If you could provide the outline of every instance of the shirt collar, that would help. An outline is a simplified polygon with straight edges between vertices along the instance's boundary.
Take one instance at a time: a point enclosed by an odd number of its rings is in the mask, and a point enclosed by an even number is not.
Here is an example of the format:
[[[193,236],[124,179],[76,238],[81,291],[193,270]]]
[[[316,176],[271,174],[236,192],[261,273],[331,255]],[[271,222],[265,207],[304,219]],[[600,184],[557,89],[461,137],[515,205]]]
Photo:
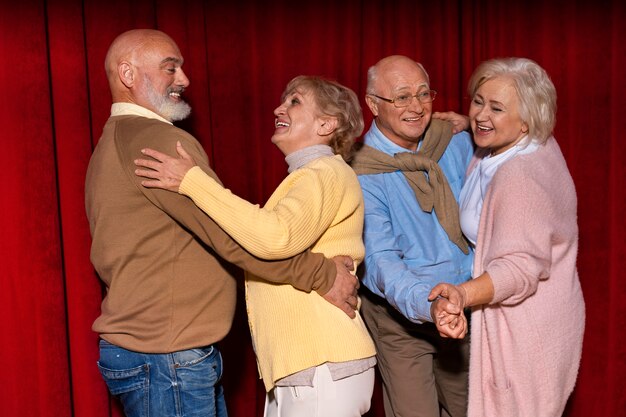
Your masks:
[[[146,108],[133,103],[125,102],[117,102],[112,104],[111,109],[111,116],[132,115],[144,117],[159,120],[168,124],[172,125],[173,123],[164,118],[150,110]]]
[[[384,135],[377,126],[375,119],[371,125],[370,129],[366,134],[364,138],[364,143],[369,146],[380,151],[390,155],[394,155],[398,153],[407,152],[413,152],[400,146],[393,142]],[[418,150],[421,145],[421,140],[418,146]]]

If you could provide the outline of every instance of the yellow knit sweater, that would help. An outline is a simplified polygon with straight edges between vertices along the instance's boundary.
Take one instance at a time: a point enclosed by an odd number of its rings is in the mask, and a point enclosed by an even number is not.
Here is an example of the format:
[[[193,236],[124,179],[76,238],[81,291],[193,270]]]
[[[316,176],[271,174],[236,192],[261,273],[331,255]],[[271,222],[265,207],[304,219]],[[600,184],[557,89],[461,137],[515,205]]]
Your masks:
[[[318,158],[290,174],[277,188],[264,207],[252,204],[236,196],[221,186],[199,168],[192,168],[181,183],[179,192],[189,196],[229,234],[253,255],[268,259],[277,259],[292,256],[310,247],[315,252],[321,252],[327,257],[346,255],[352,257],[358,264],[364,257],[364,246],[362,241],[363,213],[363,199],[359,183],[352,169],[338,156]],[[266,390],[270,390],[277,380],[302,370],[328,362],[343,362],[375,356],[374,345],[359,314],[353,320],[314,292],[306,293],[287,285],[275,285],[249,274],[246,278],[246,297],[249,323],[259,368]]]

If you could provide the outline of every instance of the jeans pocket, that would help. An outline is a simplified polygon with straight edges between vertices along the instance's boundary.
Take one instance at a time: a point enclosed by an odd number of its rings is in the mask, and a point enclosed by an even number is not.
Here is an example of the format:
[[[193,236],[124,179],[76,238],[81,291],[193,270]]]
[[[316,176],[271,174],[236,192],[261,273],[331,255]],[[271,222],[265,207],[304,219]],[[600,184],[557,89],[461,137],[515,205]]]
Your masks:
[[[212,346],[205,348],[200,348],[177,352],[173,354],[175,363],[176,372],[178,377],[190,385],[195,386],[198,384],[202,385],[207,384],[212,387],[219,383],[222,376],[222,360],[220,352],[217,348]]]
[[[213,345],[203,348],[197,348],[181,351],[175,352],[172,354],[177,368],[188,367],[194,366],[194,365],[204,361],[212,356],[217,350]]]
[[[194,416],[201,417],[226,415],[223,391],[220,381],[222,374],[222,360],[219,350],[214,347],[199,349],[193,349],[173,353],[174,365],[177,380],[180,386],[180,391],[182,407],[185,416]]]
[[[149,395],[150,379],[150,365],[145,362],[143,355],[138,353],[129,351],[106,342],[101,341],[100,346],[100,359],[97,363],[100,372],[111,394],[118,397],[122,403],[127,417],[139,417],[148,416],[150,407],[149,403],[150,399]]]
[[[103,367],[98,361],[98,367],[103,378],[106,382],[112,395],[119,395],[131,391],[148,387],[149,383],[149,365],[143,365],[132,369],[114,370]]]
[[[98,362],[98,368],[112,395],[119,397],[123,405],[125,413],[127,417],[141,417],[149,415],[149,365],[142,365],[135,368],[119,370],[113,370],[104,367]]]

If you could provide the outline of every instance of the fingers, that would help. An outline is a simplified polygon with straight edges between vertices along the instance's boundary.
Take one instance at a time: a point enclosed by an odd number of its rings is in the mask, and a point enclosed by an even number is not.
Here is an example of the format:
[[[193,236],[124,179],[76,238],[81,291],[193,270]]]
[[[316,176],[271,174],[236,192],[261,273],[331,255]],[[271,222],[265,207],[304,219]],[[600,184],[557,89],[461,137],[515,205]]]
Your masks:
[[[448,111],[446,112],[433,112],[431,117],[434,119],[438,119],[450,122],[452,125],[453,133],[458,133],[468,128],[469,126],[469,119],[467,116],[453,112],[454,111]]]
[[[148,168],[155,169],[158,165],[161,162],[157,162],[153,160],[143,159],[135,159],[134,161],[135,165]]]
[[[465,337],[467,330],[467,324],[464,318],[459,318],[459,321],[453,329],[451,326],[441,326],[437,325],[437,330],[438,328],[439,334],[443,337],[447,337],[459,339]]]
[[[153,170],[136,169],[134,173],[138,176],[149,178],[156,180],[160,179],[159,178],[158,172]]]
[[[355,310],[357,309],[359,301],[357,291],[360,284],[357,278],[350,273],[346,266],[345,257],[334,257],[333,260],[337,267],[337,273],[332,288],[322,297],[327,301],[340,309],[352,319],[356,316]],[[348,258],[351,264],[352,260]]]
[[[350,283],[351,285],[351,290],[348,297],[357,297],[359,285],[359,283],[358,279],[352,279]]]
[[[440,283],[431,289],[428,300],[433,302],[437,301],[437,298],[441,298],[445,299],[449,302],[445,308],[450,313],[458,314],[456,308],[453,310],[451,306],[454,305],[461,309],[465,308],[465,299],[466,301],[465,291],[462,286],[457,286],[450,284]]]
[[[135,169],[135,174],[140,177],[148,178],[150,180],[145,180],[141,181],[142,186],[149,188],[168,188],[169,184],[167,180],[159,171],[142,169]]]
[[[153,178],[150,176],[152,172],[154,172],[155,171],[140,169],[135,169],[135,171],[134,171],[136,175],[144,177]]]
[[[158,180],[144,180],[146,181],[141,181],[141,185],[147,188],[162,188],[162,182]]]
[[[348,304],[346,303],[344,308],[341,309],[345,312],[343,313],[347,314],[352,319],[356,317],[356,313],[355,308],[353,308]]]
[[[462,315],[458,317],[458,322],[457,322],[455,327],[453,328],[449,326],[447,327],[451,330],[448,333],[449,336],[455,338],[459,339],[465,337],[465,336],[467,332],[467,321],[464,315]]]
[[[355,295],[353,295],[349,297],[348,296],[347,303],[352,309],[352,310],[356,310],[358,306],[358,297]]]
[[[437,317],[438,323],[441,327],[448,325],[452,328],[455,328],[458,323],[459,317],[458,315],[443,313]]]
[[[345,267],[350,271],[354,269],[354,262],[352,258],[347,256],[342,256],[342,261]]]
[[[358,299],[356,296],[342,296],[336,293],[336,290],[333,289],[323,296],[324,299],[338,308],[351,318],[355,318],[356,316],[355,310],[356,310]]]
[[[445,288],[446,287],[442,284],[437,284],[436,286],[432,288],[427,300],[431,301],[435,300],[437,297],[441,296]]]
[[[145,148],[141,150],[142,154],[149,156],[153,158],[158,161],[162,162],[167,159],[170,158],[167,154],[162,153],[156,150],[149,148]]]
[[[180,141],[177,141],[176,149],[179,156],[184,159],[191,161],[195,164],[195,162],[193,158],[192,158],[190,154],[188,154],[182,145]]]
[[[443,297],[444,296],[440,296],[432,300],[432,306],[431,310],[434,311],[437,317],[441,317],[445,314],[459,315],[462,311],[462,308],[456,303]]]
[[[451,302],[443,298],[439,298],[441,299],[438,299],[438,310],[443,311],[448,314],[457,315],[461,314],[462,310],[459,305]]]

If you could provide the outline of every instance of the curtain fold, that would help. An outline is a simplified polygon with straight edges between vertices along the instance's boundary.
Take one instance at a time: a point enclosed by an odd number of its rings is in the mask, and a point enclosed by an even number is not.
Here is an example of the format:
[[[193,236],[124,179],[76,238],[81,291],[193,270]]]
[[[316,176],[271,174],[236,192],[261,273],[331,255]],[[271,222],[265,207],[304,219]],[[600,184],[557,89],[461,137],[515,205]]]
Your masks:
[[[64,284],[65,288],[65,310],[67,327],[66,342],[68,347],[69,369],[68,392],[72,399],[72,407],[76,415],[89,415],[95,409],[102,410],[108,408],[107,389],[97,381],[99,374],[95,364],[97,360],[97,336],[90,330],[91,324],[99,314],[99,304],[93,302],[102,298],[102,291],[89,260],[90,236],[88,226],[85,222],[84,193],[84,178],[88,162],[92,151],[89,101],[90,91],[87,87],[89,76],[86,65],[86,52],[80,1],[75,1],[74,7],[68,7],[68,1],[60,5],[50,3],[47,8],[47,49],[52,112],[53,117],[51,126],[57,166],[45,175],[56,177],[57,193],[57,210],[54,214],[60,221],[61,246]],[[49,409],[42,415],[54,415],[54,411]],[[49,333],[58,335],[57,330],[50,328]],[[54,381],[48,380],[47,384],[53,385]]]
[[[0,355],[2,409],[11,410],[15,416],[25,405],[32,415],[50,415],[49,407],[53,400],[61,409],[68,410],[71,406],[71,396],[67,384],[70,379],[64,283],[63,249],[60,228],[61,220],[58,213],[57,160],[55,153],[47,49],[45,10],[41,5],[11,4],[0,13],[0,48],[4,64],[0,70],[4,93],[0,109],[3,127],[2,140],[3,151],[0,160],[3,189],[0,229],[0,252],[2,256],[0,314],[0,333],[3,337]],[[55,380],[62,383],[49,384]]]
[[[626,189],[626,142],[620,138],[626,128],[626,101],[623,96],[626,91],[626,80],[623,74],[626,63],[626,54],[623,43],[626,38],[626,28],[623,23],[626,7],[623,3],[614,3],[611,8],[611,15],[607,29],[610,33],[610,39],[606,42],[609,47],[603,52],[600,64],[607,69],[608,93],[604,95],[605,105],[598,103],[599,108],[608,110],[599,120],[608,119],[607,139],[599,138],[601,143],[608,142],[606,152],[609,156],[608,189],[608,221],[607,228],[610,232],[607,248],[609,253],[608,270],[605,276],[601,275],[597,277],[598,281],[609,281],[608,292],[595,292],[597,298],[588,300],[588,305],[597,299],[602,306],[607,298],[609,309],[607,322],[603,327],[606,333],[602,335],[587,335],[589,341],[608,339],[608,351],[599,351],[595,353],[607,360],[594,376],[600,385],[605,378],[607,389],[604,397],[597,400],[605,400],[606,415],[618,415],[626,409],[626,396],[622,381],[623,372],[626,366],[626,337],[619,330],[626,326],[623,298],[625,293],[624,276],[626,269],[626,222],[623,217],[626,212],[626,199],[623,194]],[[590,365],[582,370],[580,377],[585,379],[584,386],[581,382],[580,394],[575,397],[573,410],[586,409],[592,411],[582,395],[592,385],[588,385],[587,378],[595,368],[590,360],[586,363]],[[604,309],[592,308],[596,318],[604,324]],[[592,326],[588,319],[588,329]]]
[[[7,416],[122,416],[118,402],[110,398],[97,370],[98,338],[90,326],[99,313],[103,289],[89,260],[90,238],[84,207],[84,177],[89,159],[110,111],[110,96],[103,66],[107,48],[116,35],[131,28],[157,28],[175,38],[186,61],[183,67],[191,82],[185,96],[194,109],[190,118],[178,124],[200,140],[223,183],[241,196],[261,205],[287,172],[283,156],[271,143],[275,110],[287,81],[299,74],[313,74],[335,79],[353,89],[361,99],[367,127],[372,119],[364,100],[367,68],[386,55],[405,54],[425,64],[433,88],[439,92],[433,108],[466,113],[469,105],[466,89],[468,77],[480,62],[491,57],[524,56],[535,60],[549,72],[559,93],[556,133],[578,191],[580,239],[578,267],[587,307],[587,324],[579,379],[564,416],[623,415],[626,397],[621,378],[626,371],[626,309],[623,300],[626,295],[626,223],[622,217],[626,209],[626,144],[620,135],[626,131],[626,82],[623,74],[626,63],[626,6],[619,0],[603,2],[501,2],[497,0],[392,1],[346,0],[248,2],[241,0],[217,3],[206,0],[156,1],[24,0],[0,4],[0,74],[5,94],[0,104],[2,204],[0,220],[0,255],[2,260],[0,302],[0,367],[0,414]],[[262,416],[264,398],[247,329],[244,304],[241,296],[232,332],[222,343],[225,365],[224,382],[231,417]],[[377,386],[369,416],[383,416],[381,393]]]

